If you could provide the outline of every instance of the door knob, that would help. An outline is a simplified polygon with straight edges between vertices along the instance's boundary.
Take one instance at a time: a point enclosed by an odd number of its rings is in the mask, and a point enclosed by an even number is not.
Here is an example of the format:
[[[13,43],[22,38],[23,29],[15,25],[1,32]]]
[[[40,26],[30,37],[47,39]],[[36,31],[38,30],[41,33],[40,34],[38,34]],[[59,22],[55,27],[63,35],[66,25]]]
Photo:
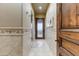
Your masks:
[[[59,40],[54,40],[57,42],[59,42]]]
[[[59,40],[54,40],[57,42]]]

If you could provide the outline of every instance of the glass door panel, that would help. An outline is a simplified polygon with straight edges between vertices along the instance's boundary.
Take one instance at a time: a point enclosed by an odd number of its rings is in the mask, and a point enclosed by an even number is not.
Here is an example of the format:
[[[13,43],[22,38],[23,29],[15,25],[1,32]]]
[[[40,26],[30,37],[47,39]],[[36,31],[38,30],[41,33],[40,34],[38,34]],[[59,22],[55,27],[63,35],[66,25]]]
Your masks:
[[[43,37],[43,20],[42,19],[38,19],[37,22],[37,37]]]

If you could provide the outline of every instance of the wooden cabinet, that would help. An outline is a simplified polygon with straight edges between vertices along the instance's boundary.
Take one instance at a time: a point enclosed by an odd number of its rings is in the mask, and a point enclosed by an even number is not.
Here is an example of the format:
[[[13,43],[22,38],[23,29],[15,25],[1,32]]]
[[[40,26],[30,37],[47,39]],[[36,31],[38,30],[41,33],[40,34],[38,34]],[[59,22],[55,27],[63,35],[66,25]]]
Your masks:
[[[79,27],[79,13],[78,15],[79,11],[79,4],[73,3],[63,3],[61,7],[62,7],[61,12],[62,10],[62,17],[61,15],[62,19],[62,28],[75,28]]]
[[[62,11],[61,9],[62,13],[62,28],[68,28],[69,24],[69,4],[62,4]]]
[[[58,7],[57,12],[57,41],[56,41],[58,45],[57,46],[57,51],[59,56],[79,56],[79,3],[63,3],[61,4],[57,4],[57,9]]]
[[[60,36],[61,41],[62,39],[61,47],[59,49],[59,54],[63,56],[79,56],[79,33],[73,32],[61,32],[59,38]]]

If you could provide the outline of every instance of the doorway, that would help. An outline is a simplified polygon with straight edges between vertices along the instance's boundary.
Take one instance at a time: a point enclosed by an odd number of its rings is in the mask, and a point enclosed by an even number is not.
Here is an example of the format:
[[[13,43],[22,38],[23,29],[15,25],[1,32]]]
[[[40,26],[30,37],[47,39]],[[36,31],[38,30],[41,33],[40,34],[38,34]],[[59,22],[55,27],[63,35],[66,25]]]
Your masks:
[[[35,26],[35,33],[36,31],[35,35],[36,33],[35,38],[38,39],[45,39],[45,25],[44,18],[36,18],[36,19],[35,23],[36,21]]]

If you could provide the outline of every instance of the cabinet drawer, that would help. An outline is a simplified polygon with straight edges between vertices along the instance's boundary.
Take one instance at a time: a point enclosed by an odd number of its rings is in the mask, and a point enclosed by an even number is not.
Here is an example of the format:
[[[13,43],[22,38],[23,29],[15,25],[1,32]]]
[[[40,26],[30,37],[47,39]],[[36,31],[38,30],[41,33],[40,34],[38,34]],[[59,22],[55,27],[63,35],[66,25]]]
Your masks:
[[[77,56],[79,56],[79,45],[73,43],[66,40],[62,39],[62,47],[63,47],[69,51],[73,54]]]

